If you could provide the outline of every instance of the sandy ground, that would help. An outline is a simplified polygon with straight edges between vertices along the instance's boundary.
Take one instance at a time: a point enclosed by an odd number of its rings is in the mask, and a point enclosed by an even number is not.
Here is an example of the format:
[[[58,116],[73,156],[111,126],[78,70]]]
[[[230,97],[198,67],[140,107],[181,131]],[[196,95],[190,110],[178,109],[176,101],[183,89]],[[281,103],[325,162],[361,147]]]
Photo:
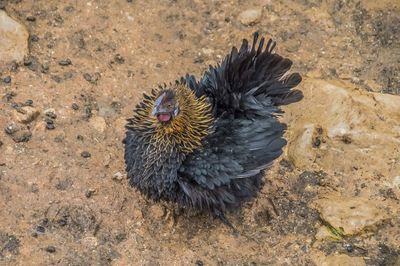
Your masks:
[[[339,172],[335,166],[302,161],[290,152],[295,143],[295,127],[288,130],[288,152],[277,161],[265,177],[265,186],[257,199],[228,217],[241,233],[235,234],[220,222],[204,215],[184,213],[174,222],[166,206],[148,201],[128,186],[124,170],[122,141],[125,121],[144,92],[161,83],[173,81],[186,73],[201,75],[208,65],[218,63],[233,45],[240,45],[242,38],[250,38],[255,30],[278,41],[277,52],[292,59],[295,67],[306,79],[300,88],[319,90],[316,81],[342,82],[342,87],[359,90],[370,95],[392,94],[392,102],[400,100],[400,8],[397,0],[369,1],[336,0],[266,1],[136,0],[94,1],[2,0],[0,4],[8,14],[27,26],[30,36],[30,54],[17,68],[15,64],[0,65],[0,128],[0,265],[360,265],[395,265],[400,262],[399,187],[385,186],[397,174],[398,166],[385,171],[381,164],[368,163],[360,170],[355,165],[357,158],[347,158]],[[377,224],[344,236],[328,226],[317,200],[332,192],[352,197],[361,196],[383,205]],[[290,122],[307,120],[303,115],[317,106],[290,106],[283,118]],[[245,26],[238,19],[240,12],[249,8],[261,9],[262,15],[253,25]],[[24,104],[41,113],[29,123],[18,123],[18,111]],[[371,153],[368,157],[400,164],[399,147],[392,144],[393,152],[388,159],[384,153]],[[337,233],[335,238],[328,240],[317,237],[322,227]],[[389,108],[383,115],[387,118],[400,116],[398,112]],[[13,127],[25,127],[15,135],[9,134]],[[311,103],[319,103],[312,95],[304,93]],[[349,144],[351,140],[343,138],[342,143]],[[341,203],[332,199],[333,207]],[[2,79],[11,76],[11,83]]]

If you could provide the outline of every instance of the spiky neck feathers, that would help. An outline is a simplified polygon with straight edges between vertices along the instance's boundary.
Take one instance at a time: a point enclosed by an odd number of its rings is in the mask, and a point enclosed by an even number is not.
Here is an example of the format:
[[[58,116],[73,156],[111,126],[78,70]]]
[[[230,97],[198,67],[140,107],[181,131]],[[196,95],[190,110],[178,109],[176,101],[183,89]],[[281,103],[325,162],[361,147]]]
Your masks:
[[[174,84],[171,88],[161,87],[152,90],[151,95],[144,95],[143,101],[137,105],[134,111],[135,115],[128,120],[127,128],[135,131],[142,136],[146,138],[153,144],[158,147],[167,146],[180,148],[183,153],[191,153],[196,149],[201,147],[203,139],[210,133],[213,123],[213,118],[211,110],[211,106],[208,102],[205,97],[197,98],[191,90],[182,84]],[[156,101],[162,94],[173,94],[176,102],[179,107],[179,113],[171,120],[166,123],[161,123],[154,114],[154,110],[157,104]]]

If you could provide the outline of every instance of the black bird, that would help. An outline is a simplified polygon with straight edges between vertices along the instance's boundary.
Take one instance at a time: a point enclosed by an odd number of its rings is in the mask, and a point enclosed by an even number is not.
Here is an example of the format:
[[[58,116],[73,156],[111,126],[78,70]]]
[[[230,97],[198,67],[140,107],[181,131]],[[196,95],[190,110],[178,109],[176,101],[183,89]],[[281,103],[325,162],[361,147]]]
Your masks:
[[[255,33],[252,46],[244,39],[239,50],[234,46],[221,64],[210,68],[198,82],[193,75],[187,75],[173,84],[161,86],[152,90],[150,95],[145,94],[143,100],[137,105],[132,118],[128,119],[126,136],[124,140],[126,169],[130,185],[136,188],[147,197],[156,201],[174,202],[183,207],[212,213],[227,223],[224,212],[238,208],[245,201],[253,198],[261,188],[263,172],[271,165],[273,160],[279,157],[286,142],[282,137],[287,127],[276,118],[282,113],[279,106],[297,102],[303,98],[302,91],[292,89],[301,82],[301,76],[297,73],[288,74],[293,62],[273,52],[276,43],[270,40],[264,45],[265,39]]]

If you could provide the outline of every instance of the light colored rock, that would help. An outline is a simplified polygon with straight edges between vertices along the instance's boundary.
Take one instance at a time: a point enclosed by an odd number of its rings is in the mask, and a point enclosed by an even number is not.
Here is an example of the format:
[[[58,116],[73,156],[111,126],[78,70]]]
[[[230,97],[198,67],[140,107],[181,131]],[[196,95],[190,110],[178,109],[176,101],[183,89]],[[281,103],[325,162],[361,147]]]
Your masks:
[[[114,116],[115,115],[115,111],[112,107],[99,103],[99,108],[98,115],[102,117],[109,118]]]
[[[364,266],[366,265],[364,259],[361,257],[351,257],[344,254],[337,254],[326,256],[323,253],[319,252],[317,254],[313,256],[313,260],[316,265],[323,266]]]
[[[244,11],[239,14],[238,18],[241,23],[246,26],[248,26],[256,24],[259,22],[260,22],[262,14],[262,9],[260,8],[257,8],[253,9],[249,9]]]
[[[121,181],[124,177],[124,176],[121,172],[117,172],[113,175],[113,179],[117,181]]]
[[[361,197],[345,197],[338,195],[330,195],[325,198],[319,199],[314,202],[316,208],[320,213],[322,219],[337,229],[343,229],[343,235],[353,235],[358,234],[365,230],[369,230],[374,229],[375,226],[379,224],[388,217],[381,205],[377,202]]]
[[[375,175],[379,173],[384,176],[391,177],[400,174],[400,164],[388,163],[388,158],[397,158],[400,147],[400,103],[400,96],[368,92],[363,90],[355,89],[353,84],[342,82],[330,83],[315,79],[304,79],[300,87],[304,94],[304,100],[284,107],[285,115],[282,120],[289,125],[287,135],[289,142],[287,148],[287,154],[297,167],[308,169],[314,164],[327,172],[350,173],[355,169],[362,169],[365,174]],[[319,128],[322,129],[322,136],[324,140],[319,147],[313,147],[313,141]]]
[[[90,123],[92,127],[96,130],[101,133],[104,133],[106,129],[107,125],[105,119],[103,117],[97,116],[92,118],[91,117]]]
[[[14,113],[15,120],[20,123],[29,123],[34,120],[38,117],[40,113],[36,108],[29,106],[23,106],[25,107],[21,107],[19,111],[15,110]]]
[[[399,189],[400,189],[400,176],[395,176],[393,179],[393,180],[392,184],[394,188]]]
[[[22,61],[25,55],[27,55],[29,51],[28,48],[28,40],[29,34],[27,30],[24,26],[7,15],[6,11],[0,10],[0,63],[6,63],[10,62],[14,60],[18,61]]]

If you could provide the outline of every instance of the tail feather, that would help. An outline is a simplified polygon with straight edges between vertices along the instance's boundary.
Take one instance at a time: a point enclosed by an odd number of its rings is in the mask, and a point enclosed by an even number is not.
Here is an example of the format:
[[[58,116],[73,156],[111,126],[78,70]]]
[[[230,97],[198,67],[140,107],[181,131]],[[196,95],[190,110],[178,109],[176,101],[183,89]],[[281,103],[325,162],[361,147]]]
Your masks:
[[[235,47],[232,48],[231,53],[226,56],[222,64],[216,67],[210,67],[198,84],[195,90],[197,95],[201,95],[205,94],[209,97],[213,99],[215,109],[221,114],[227,111],[231,113],[243,112],[242,107],[246,98],[251,96],[256,97],[261,94],[271,98],[271,104],[277,106],[292,103],[301,100],[302,96],[302,92],[292,89],[300,83],[302,77],[297,73],[287,74],[292,65],[292,61],[272,52],[277,44],[270,38],[265,46],[265,37],[259,38],[259,34],[255,33],[253,37],[253,42],[250,48],[248,40],[244,39],[239,50]]]

